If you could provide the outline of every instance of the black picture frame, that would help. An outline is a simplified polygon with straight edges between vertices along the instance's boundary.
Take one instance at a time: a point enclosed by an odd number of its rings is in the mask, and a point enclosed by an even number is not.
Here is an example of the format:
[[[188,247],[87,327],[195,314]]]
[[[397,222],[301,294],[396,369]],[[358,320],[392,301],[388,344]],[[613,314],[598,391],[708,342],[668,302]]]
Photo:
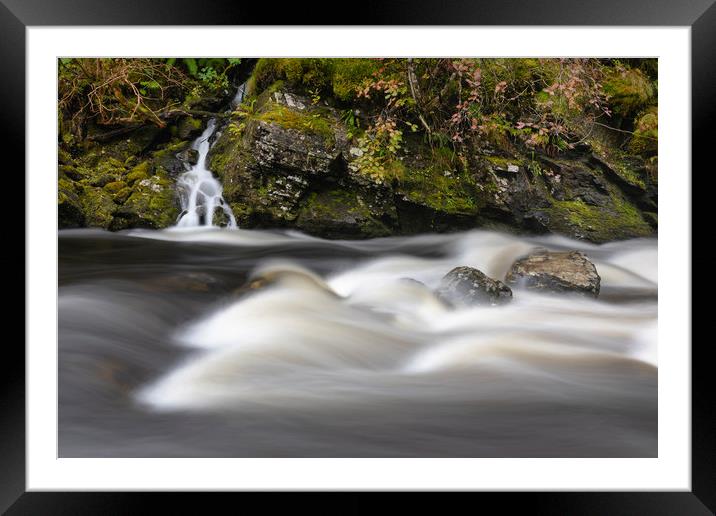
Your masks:
[[[693,206],[708,205],[709,182],[714,174],[710,154],[713,143],[712,124],[716,114],[716,0],[694,0],[676,3],[665,0],[610,0],[531,2],[508,0],[439,2],[426,0],[384,2],[368,0],[355,4],[348,14],[329,20],[321,19],[321,13],[338,13],[334,4],[316,2],[272,7],[269,24],[340,25],[348,21],[356,25],[526,25],[690,26],[692,51],[692,171],[701,170],[697,189],[692,188]],[[25,92],[26,26],[54,25],[257,25],[266,23],[266,6],[260,2],[244,3],[228,0],[216,0],[200,8],[191,0],[155,0],[150,3],[133,0],[0,0],[0,62],[4,71],[0,80],[0,120],[6,149],[24,149],[25,138]],[[5,340],[0,379],[2,383],[0,438],[0,509],[8,514],[135,514],[149,511],[150,504],[161,503],[165,512],[197,512],[212,514],[220,503],[237,510],[240,496],[242,507],[259,503],[264,509],[275,507],[274,493],[95,493],[25,492],[25,353],[18,340]],[[452,497],[451,502],[474,504],[491,501],[510,511],[525,506],[530,514],[690,515],[713,514],[716,509],[716,437],[711,383],[712,367],[708,354],[712,339],[692,339],[692,488],[690,492],[633,492],[468,493]],[[393,497],[385,494],[353,493],[336,499],[336,494],[318,501],[312,495],[293,493],[284,501],[294,510],[303,508],[341,514],[368,512]],[[447,509],[445,497],[426,497],[421,493],[414,497],[422,509]],[[713,258],[695,254],[692,244],[692,271],[713,265]],[[693,215],[692,235],[705,232],[700,218]],[[24,153],[16,152],[15,170],[25,170]],[[688,346],[690,342],[668,344]],[[698,321],[692,314],[692,327]],[[694,298],[691,307],[699,306]]]

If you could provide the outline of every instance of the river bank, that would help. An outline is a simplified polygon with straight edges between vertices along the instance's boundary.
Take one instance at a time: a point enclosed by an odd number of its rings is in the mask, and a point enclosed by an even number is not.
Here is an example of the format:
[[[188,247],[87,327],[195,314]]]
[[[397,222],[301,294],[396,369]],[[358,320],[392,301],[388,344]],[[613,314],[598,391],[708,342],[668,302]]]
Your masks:
[[[184,78],[199,94],[176,93],[182,109],[174,108],[158,127],[150,121],[127,127],[102,126],[90,118],[80,138],[75,136],[68,121],[60,125],[58,214],[60,228],[97,227],[114,231],[133,228],[162,229],[176,224],[183,214],[181,177],[198,164],[221,183],[225,200],[240,227],[250,229],[294,229],[326,239],[369,238],[483,228],[522,234],[560,234],[595,243],[656,235],[658,229],[655,89],[650,63],[606,63],[586,77],[585,64],[558,60],[488,60],[405,63],[365,59],[251,59],[218,87],[201,87]],[[471,108],[483,110],[465,127],[447,116],[472,79],[460,77],[469,67],[509,79],[491,86],[483,76]],[[433,93],[427,87],[435,81],[413,76],[415,71],[433,65],[444,86]],[[503,89],[534,88],[527,98],[508,102]],[[199,164],[196,150],[201,136],[211,145]],[[579,86],[597,78],[603,82],[595,92]],[[612,115],[589,115],[593,101]],[[225,210],[214,222],[222,225],[229,219]],[[557,105],[561,94],[568,107]]]

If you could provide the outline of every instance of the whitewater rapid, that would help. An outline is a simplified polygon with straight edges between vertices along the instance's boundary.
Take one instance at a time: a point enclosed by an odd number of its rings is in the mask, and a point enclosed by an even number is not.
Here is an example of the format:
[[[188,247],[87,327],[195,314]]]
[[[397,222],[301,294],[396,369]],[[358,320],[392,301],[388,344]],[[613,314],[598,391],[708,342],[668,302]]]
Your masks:
[[[59,455],[65,457],[654,457],[657,453],[657,289],[657,241],[646,239],[597,245],[555,236],[521,236],[485,231],[395,237],[360,241],[330,241],[293,232],[201,227],[111,233],[97,230],[61,230],[59,237]],[[505,306],[451,309],[432,293],[444,274],[457,265],[475,266],[494,278],[502,279],[514,260],[538,246],[554,250],[579,249],[594,263],[602,280],[599,299],[545,295],[515,290],[513,301]],[[259,276],[272,281],[260,288],[245,287]]]
[[[568,296],[552,296],[517,290],[514,301],[503,307],[448,308],[432,293],[443,275],[458,264],[477,267],[492,277],[503,278],[512,262],[535,247],[535,243],[515,236],[475,231],[460,238],[440,236],[415,237],[449,242],[447,255],[439,258],[414,257],[398,254],[385,256],[321,276],[289,260],[270,259],[256,266],[253,275],[275,278],[273,285],[231,300],[178,330],[173,337],[177,345],[194,349],[185,362],[138,392],[136,399],[158,410],[227,410],[253,404],[292,405],[364,403],[387,397],[432,398],[444,396],[447,384],[453,399],[481,396],[472,382],[453,382],[445,375],[488,369],[524,382],[546,375],[567,389],[558,373],[561,365],[589,370],[607,361],[638,361],[649,367],[656,366],[656,304],[652,296],[656,296],[656,246],[647,241],[598,247],[554,237],[541,241],[555,248],[581,248],[593,260],[602,279],[602,297],[617,293],[637,293],[647,298],[642,302],[619,303]],[[241,248],[254,245],[290,246],[306,242],[304,237],[239,231],[234,233],[218,232],[193,235],[166,233],[152,237],[196,241],[197,237]],[[334,245],[357,246],[372,245],[346,241]]]

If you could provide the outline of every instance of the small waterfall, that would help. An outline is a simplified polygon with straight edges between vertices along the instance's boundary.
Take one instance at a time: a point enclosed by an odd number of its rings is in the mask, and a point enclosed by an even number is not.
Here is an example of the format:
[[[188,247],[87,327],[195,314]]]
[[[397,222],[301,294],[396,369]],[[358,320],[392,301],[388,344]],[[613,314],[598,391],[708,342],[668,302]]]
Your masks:
[[[216,209],[220,209],[226,217],[226,222],[215,225],[230,228],[236,228],[237,224],[233,213],[229,205],[222,196],[222,185],[206,167],[206,160],[211,146],[210,139],[216,129],[216,119],[210,119],[205,130],[192,144],[191,148],[198,152],[198,159],[196,164],[179,178],[177,182],[181,199],[182,212],[177,222],[177,227],[215,226],[214,222]],[[231,103],[231,108],[236,107],[242,102],[245,90],[245,83],[240,85],[236,94]]]

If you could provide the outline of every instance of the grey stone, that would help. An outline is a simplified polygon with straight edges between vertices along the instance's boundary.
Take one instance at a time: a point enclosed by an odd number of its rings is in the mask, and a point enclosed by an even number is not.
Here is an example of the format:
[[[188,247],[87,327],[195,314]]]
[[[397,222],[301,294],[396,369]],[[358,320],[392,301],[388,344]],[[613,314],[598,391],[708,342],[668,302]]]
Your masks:
[[[591,297],[597,297],[600,289],[600,278],[593,263],[589,261],[584,253],[577,251],[552,252],[545,249],[538,249],[527,256],[516,261],[505,278],[505,283],[515,288],[525,288],[531,290],[553,293],[560,293],[571,292]]]
[[[491,306],[504,304],[512,300],[512,291],[508,286],[498,280],[492,279],[477,269],[465,266],[461,266],[453,269],[444,276],[436,293],[439,298],[455,306],[467,306],[476,305]]]

